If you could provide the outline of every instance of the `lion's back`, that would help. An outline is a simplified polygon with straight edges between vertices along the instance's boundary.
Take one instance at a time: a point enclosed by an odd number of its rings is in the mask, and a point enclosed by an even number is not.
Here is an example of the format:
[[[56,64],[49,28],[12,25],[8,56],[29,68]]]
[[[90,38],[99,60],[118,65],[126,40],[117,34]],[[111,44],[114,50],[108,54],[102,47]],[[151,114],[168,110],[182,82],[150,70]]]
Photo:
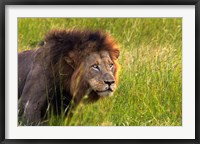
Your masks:
[[[23,51],[25,52],[18,53],[18,97],[20,97],[22,93],[26,80],[27,77],[30,71],[33,64],[32,55],[34,51],[33,50],[29,50],[27,51]]]

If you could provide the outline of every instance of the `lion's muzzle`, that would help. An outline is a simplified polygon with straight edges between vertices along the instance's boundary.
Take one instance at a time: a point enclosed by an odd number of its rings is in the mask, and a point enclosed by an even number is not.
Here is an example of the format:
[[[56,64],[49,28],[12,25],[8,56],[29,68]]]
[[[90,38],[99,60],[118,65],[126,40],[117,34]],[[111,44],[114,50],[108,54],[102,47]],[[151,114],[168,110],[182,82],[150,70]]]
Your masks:
[[[116,88],[116,84],[114,78],[112,80],[112,75],[111,78],[107,79],[104,79],[103,83],[102,81],[98,81],[97,83],[97,80],[95,85],[94,86],[93,84],[95,83],[92,84],[93,86],[92,87],[95,92],[100,96],[111,96],[115,90]]]

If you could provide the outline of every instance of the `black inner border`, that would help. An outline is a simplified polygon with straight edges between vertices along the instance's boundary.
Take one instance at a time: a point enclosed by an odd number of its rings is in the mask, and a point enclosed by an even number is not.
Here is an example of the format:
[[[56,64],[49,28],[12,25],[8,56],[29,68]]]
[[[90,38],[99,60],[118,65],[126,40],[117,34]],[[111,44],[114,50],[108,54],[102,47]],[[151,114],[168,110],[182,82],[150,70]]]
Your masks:
[[[200,0],[113,0],[115,1],[109,0],[0,0],[0,91],[1,95],[0,96],[0,143],[11,143],[15,144],[28,143],[34,143],[41,144],[45,143],[54,144],[61,143],[74,144],[78,143],[87,144],[101,144],[99,143],[108,144],[116,144],[120,143],[125,144],[137,143],[140,144],[147,143],[158,144],[162,143],[171,144],[200,144],[200,138],[199,133],[200,127],[199,123],[200,119],[200,113],[199,115],[200,106],[198,93],[199,77],[197,74],[199,73],[199,68],[198,64],[200,60],[199,54],[200,44]],[[86,140],[80,139],[66,139],[68,140],[60,139],[59,140],[53,139],[54,140],[48,139],[41,139],[43,140],[35,139],[24,140],[24,139],[19,140],[13,139],[11,140],[5,139],[5,6],[7,5],[195,5],[195,74],[195,131],[195,139],[118,139],[120,140],[114,139],[84,139]]]

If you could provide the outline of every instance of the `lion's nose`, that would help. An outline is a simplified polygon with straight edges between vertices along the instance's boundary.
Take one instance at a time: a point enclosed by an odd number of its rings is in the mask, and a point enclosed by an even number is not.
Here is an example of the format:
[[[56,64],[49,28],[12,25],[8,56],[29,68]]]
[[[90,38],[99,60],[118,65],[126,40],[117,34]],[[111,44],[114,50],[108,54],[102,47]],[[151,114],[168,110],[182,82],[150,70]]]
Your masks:
[[[104,83],[109,85],[109,86],[113,84],[114,83],[116,82],[113,80],[107,80],[105,81],[104,82]]]

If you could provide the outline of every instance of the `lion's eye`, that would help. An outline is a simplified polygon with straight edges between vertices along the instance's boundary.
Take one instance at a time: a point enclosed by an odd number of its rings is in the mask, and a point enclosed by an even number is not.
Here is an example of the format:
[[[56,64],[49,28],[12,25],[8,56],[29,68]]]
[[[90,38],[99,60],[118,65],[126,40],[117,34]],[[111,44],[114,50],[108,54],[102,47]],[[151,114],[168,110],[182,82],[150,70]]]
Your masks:
[[[96,64],[95,63],[92,67],[94,70],[99,71],[100,71],[100,69],[98,65]]]
[[[112,69],[114,65],[113,64],[112,62],[110,65],[110,69]]]

